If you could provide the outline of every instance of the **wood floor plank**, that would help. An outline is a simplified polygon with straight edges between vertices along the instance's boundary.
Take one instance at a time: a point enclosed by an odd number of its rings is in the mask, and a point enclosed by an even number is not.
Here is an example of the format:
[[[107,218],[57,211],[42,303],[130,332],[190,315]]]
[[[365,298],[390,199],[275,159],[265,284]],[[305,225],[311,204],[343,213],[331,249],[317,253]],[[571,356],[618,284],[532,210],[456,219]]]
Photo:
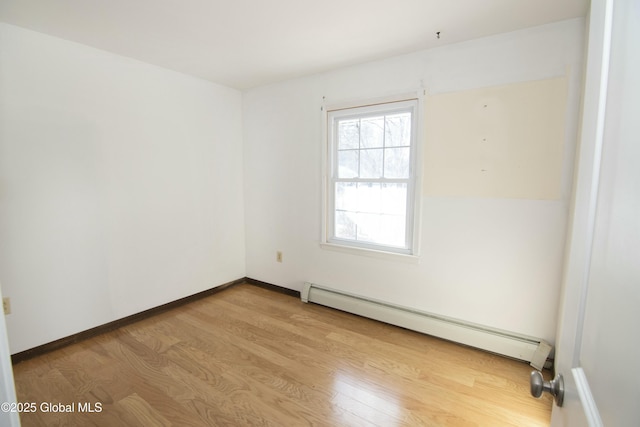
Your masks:
[[[170,427],[172,424],[158,411],[150,406],[146,401],[136,394],[135,393],[121,400],[116,403],[116,408],[121,409],[121,413],[125,415],[124,424],[133,425],[137,424],[152,427]]]
[[[313,304],[303,304],[296,298],[247,284],[241,284],[175,309],[15,365],[14,370],[18,400],[22,402],[51,402],[102,405],[102,412],[49,412],[39,411],[21,416],[23,426],[290,426],[305,425],[328,426],[549,426],[551,401],[547,396],[540,400],[529,397],[528,376],[531,369],[527,364]]]

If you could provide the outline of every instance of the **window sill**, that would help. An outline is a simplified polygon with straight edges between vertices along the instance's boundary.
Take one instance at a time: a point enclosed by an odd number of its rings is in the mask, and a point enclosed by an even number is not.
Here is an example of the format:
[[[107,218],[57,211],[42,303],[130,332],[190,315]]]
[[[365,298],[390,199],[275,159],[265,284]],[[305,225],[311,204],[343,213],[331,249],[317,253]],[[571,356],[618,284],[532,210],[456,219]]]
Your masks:
[[[374,258],[398,261],[414,264],[418,264],[420,260],[419,255],[413,255],[388,252],[370,249],[347,246],[331,243],[322,242],[320,245],[322,249],[362,256],[366,256]]]

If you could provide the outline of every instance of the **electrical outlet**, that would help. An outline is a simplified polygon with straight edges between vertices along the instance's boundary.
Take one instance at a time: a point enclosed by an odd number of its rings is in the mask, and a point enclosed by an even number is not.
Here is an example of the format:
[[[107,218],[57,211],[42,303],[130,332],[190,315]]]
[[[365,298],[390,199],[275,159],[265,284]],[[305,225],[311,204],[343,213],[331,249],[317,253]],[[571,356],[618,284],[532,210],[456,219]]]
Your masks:
[[[277,251],[276,256],[276,261],[280,263],[284,262],[283,261],[283,255],[281,251]]]
[[[4,297],[3,300],[3,306],[4,314],[6,315],[11,314],[11,307],[10,298],[8,297]]]

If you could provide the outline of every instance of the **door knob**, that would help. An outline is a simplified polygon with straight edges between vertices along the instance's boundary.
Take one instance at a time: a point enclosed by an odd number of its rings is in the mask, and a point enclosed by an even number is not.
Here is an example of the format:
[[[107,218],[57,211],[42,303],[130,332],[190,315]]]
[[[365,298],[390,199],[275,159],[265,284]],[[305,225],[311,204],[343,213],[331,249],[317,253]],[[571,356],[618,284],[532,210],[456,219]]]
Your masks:
[[[549,382],[545,382],[540,371],[535,370],[531,372],[530,379],[530,389],[532,396],[539,398],[545,391],[550,393],[553,396],[557,406],[561,407],[563,405],[564,389],[564,381],[561,374],[557,374],[555,378]]]

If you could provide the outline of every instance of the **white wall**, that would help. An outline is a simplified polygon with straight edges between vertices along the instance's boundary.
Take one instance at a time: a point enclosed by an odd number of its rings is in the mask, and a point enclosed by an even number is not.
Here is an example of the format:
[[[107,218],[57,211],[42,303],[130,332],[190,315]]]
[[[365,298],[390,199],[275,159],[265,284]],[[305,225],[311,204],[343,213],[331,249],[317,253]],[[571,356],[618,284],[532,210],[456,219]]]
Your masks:
[[[0,23],[0,279],[4,296],[11,298],[13,314],[6,317],[12,354],[245,276],[242,138],[242,97],[238,91],[85,46]]]
[[[584,20],[578,19],[448,46],[250,90],[244,94],[244,151],[247,276],[298,290],[305,280],[423,310],[554,341],[557,309],[578,119],[581,84]],[[324,96],[327,103],[375,97],[417,90],[422,85],[433,94],[549,78],[566,75],[569,79],[566,136],[560,200],[537,200],[422,196],[421,258],[418,263],[381,259],[332,251],[320,248],[321,208],[321,104]],[[284,263],[276,263],[276,250],[284,251]]]

